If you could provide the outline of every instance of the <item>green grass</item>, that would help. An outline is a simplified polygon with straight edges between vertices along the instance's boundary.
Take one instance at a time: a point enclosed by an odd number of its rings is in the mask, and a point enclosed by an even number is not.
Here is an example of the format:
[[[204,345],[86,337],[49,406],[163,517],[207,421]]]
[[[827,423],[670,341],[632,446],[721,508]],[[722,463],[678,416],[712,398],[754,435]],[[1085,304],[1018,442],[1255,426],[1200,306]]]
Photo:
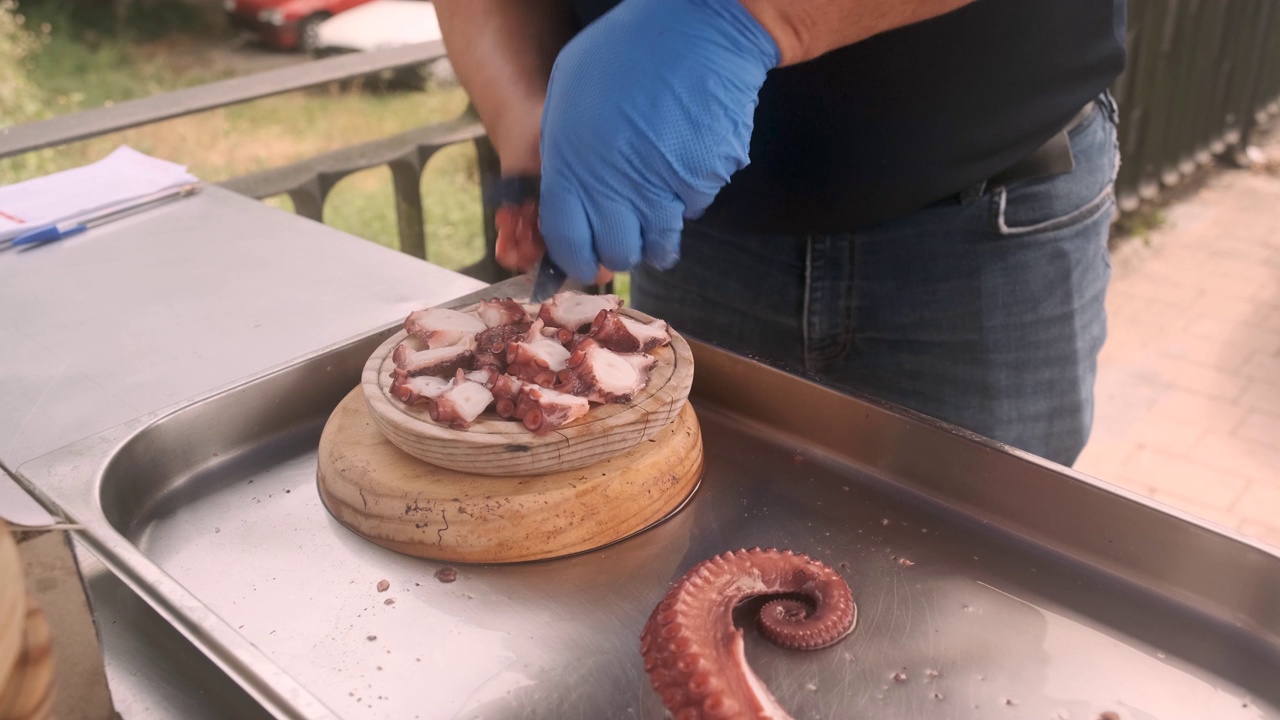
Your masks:
[[[143,152],[187,165],[196,176],[211,183],[304,159],[337,148],[390,135],[457,116],[466,108],[466,96],[459,88],[431,88],[427,92],[380,93],[320,88],[266,99],[151,125],[14,159],[0,160],[0,185],[90,163],[125,143]],[[171,35],[160,41],[139,41],[139,33],[89,33],[63,10],[40,8],[47,13],[27,18],[27,28],[49,23],[44,47],[19,70],[40,93],[40,117],[50,117],[230,77],[231,71],[208,59],[215,45],[189,36]],[[483,244],[479,183],[474,148],[469,145],[446,148],[430,160],[422,180],[430,261],[457,270],[482,258]],[[398,249],[395,206],[389,169],[378,168],[348,176],[336,186],[325,205],[324,222],[362,238]],[[291,210],[287,198],[269,198],[266,203]]]
[[[0,162],[0,186],[96,161],[121,144],[188,166],[195,175],[211,183],[301,160],[334,149],[457,117],[467,106],[466,94],[458,88],[430,88],[427,92],[381,93],[319,88],[206,112]],[[66,0],[27,1],[21,6],[27,15],[26,27],[43,36],[43,49],[17,69],[24,81],[38,90],[40,110],[35,117],[50,117],[231,77],[232,71],[216,59],[227,55],[217,46],[226,39],[203,40],[174,30],[193,30],[193,20],[184,16],[116,29],[111,19],[95,15]],[[428,163],[422,181],[428,260],[449,269],[459,270],[483,258],[483,219],[475,151],[472,145],[456,145],[440,151]],[[326,202],[323,221],[339,230],[399,250],[395,203],[389,169],[382,167],[356,173],[338,182]],[[622,273],[615,281],[615,291],[629,300],[629,277]],[[270,206],[293,211],[288,196],[266,198]],[[0,56],[0,83],[4,82],[5,62]]]
[[[1113,226],[1112,231],[1113,237],[1120,239],[1131,237],[1141,238],[1144,243],[1149,242],[1150,235],[1167,224],[1166,214],[1162,208],[1155,206],[1144,206],[1133,212],[1122,214]]]

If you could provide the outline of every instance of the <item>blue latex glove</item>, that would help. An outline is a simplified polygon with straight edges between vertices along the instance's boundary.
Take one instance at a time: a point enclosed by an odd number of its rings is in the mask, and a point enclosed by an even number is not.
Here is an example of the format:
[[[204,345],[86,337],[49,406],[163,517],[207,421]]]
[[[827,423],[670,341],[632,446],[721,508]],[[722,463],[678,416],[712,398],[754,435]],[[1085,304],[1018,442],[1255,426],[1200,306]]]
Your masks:
[[[643,261],[667,270],[679,259],[679,238],[684,219],[700,217],[733,173],[747,165],[754,113],[767,72],[781,61],[776,42],[737,0],[626,0],[583,30],[562,50],[553,67],[541,124],[542,170],[540,228],[552,260],[576,280],[589,284],[596,276],[598,263],[614,271],[628,270]]]

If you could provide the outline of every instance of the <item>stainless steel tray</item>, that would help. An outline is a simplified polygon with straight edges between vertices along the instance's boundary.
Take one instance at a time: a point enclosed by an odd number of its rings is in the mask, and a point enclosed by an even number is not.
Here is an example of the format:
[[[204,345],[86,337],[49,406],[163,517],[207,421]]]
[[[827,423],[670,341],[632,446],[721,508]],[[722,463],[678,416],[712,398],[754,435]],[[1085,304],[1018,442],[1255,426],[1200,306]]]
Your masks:
[[[809,654],[780,651],[748,632],[748,656],[756,671],[795,718],[1095,718],[1107,710],[1126,720],[1280,717],[1280,554],[1124,491],[901,409],[835,392],[696,342],[697,377],[692,398],[704,427],[708,469],[700,490],[681,512],[648,532],[598,551],[563,560],[514,566],[461,566],[452,585],[433,579],[440,564],[401,556],[361,540],[330,519],[315,491],[315,444],[328,413],[357,382],[365,358],[394,328],[389,327],[53,452],[19,467],[20,480],[48,505],[84,525],[83,540],[99,558],[273,715],[294,718],[660,718],[664,713],[641,668],[637,642],[642,623],[671,581],[706,556],[741,547],[776,546],[807,552],[842,570],[854,589],[860,615],[855,633],[834,648]]]

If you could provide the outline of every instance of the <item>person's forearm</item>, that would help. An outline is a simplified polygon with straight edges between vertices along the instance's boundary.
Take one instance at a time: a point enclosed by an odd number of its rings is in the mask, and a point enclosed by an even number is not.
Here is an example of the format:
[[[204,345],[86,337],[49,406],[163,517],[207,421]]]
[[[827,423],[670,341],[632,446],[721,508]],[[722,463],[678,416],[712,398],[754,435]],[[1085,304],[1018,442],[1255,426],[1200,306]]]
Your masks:
[[[777,44],[782,58],[780,65],[785,66],[810,60],[828,52],[890,30],[941,15],[968,4],[974,0],[741,0],[742,4],[770,34]]]
[[[546,92],[547,84],[556,55],[573,34],[573,19],[566,0],[436,0],[435,5],[451,63],[481,118],[502,161],[504,173],[535,173],[539,170],[537,120]]]

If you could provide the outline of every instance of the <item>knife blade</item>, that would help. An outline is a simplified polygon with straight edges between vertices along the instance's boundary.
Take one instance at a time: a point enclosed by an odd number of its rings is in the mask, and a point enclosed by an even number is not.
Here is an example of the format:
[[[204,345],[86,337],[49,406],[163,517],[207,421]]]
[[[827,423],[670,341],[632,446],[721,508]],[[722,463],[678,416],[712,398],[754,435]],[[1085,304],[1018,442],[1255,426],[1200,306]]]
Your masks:
[[[567,280],[567,274],[550,258],[549,254],[544,254],[537,269],[534,279],[532,292],[530,298],[531,302],[537,304],[544,302],[551,297],[563,287]]]

